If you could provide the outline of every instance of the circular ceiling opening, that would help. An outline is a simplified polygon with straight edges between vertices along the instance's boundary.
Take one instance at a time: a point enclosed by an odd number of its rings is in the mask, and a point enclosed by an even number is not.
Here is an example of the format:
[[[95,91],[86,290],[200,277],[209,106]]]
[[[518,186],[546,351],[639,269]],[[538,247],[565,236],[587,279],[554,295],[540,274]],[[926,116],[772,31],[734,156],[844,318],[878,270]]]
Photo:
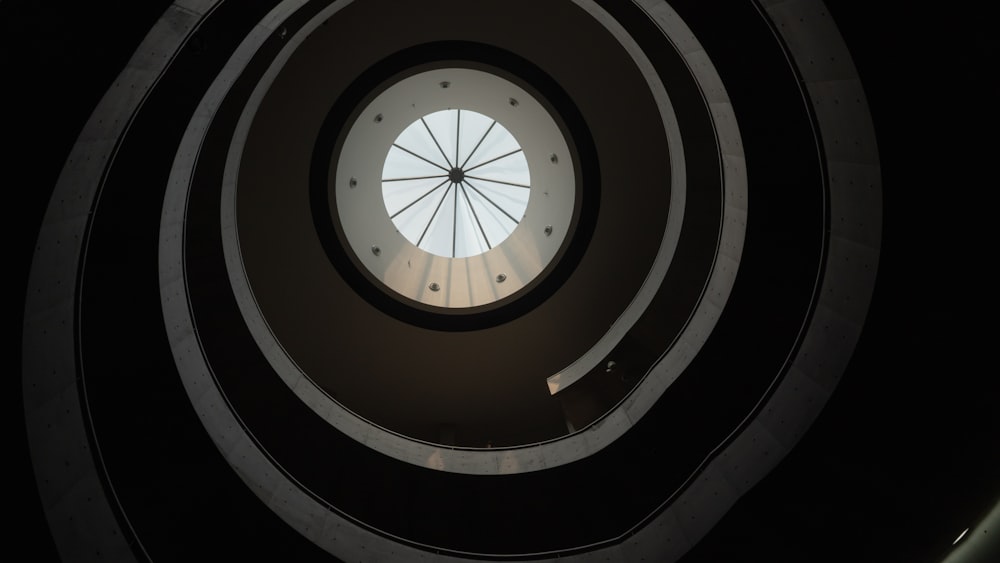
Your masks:
[[[360,270],[395,300],[443,311],[460,313],[510,301],[529,292],[561,256],[572,231],[578,204],[575,158],[559,125],[543,104],[522,87],[492,72],[467,68],[439,68],[407,76],[390,85],[361,109],[344,138],[331,175],[332,215]]]
[[[402,131],[388,151],[382,173],[382,194],[386,212],[400,234],[416,247],[437,256],[449,258],[464,258],[482,254],[506,241],[523,219],[531,193],[531,175],[523,149],[508,129],[494,119],[472,110],[446,109],[421,117]]]

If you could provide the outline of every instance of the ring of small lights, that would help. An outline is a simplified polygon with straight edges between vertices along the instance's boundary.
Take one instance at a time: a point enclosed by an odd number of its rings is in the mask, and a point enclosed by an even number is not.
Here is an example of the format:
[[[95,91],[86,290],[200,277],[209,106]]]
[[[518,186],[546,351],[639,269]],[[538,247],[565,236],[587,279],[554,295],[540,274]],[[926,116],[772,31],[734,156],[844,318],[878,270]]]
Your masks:
[[[314,149],[310,177],[310,194],[314,226],[324,251],[343,279],[371,304],[393,317],[414,325],[449,331],[479,330],[507,322],[530,311],[556,292],[575,269],[590,243],[600,203],[601,183],[599,159],[588,127],[569,95],[539,67],[511,52],[489,45],[463,41],[443,41],[416,46],[394,54],[375,64],[355,80],[333,105],[324,122]],[[380,112],[368,107],[378,96],[407,78],[444,68],[465,69],[488,73],[526,94],[532,103],[553,120],[565,143],[567,157],[556,164],[573,177],[572,211],[558,247],[548,262],[520,285],[512,285],[494,300],[470,303],[461,308],[443,307],[434,291],[410,291],[388,285],[365,264],[375,258],[370,249],[374,243],[362,238],[354,243],[340,220],[336,197],[331,197],[338,185],[349,189],[351,172],[340,170],[339,162],[348,133],[366,111],[373,117]],[[446,284],[421,277],[420,290],[426,290],[430,283]],[[553,163],[544,161],[532,165],[533,170]],[[509,105],[509,95],[496,100]]]
[[[384,89],[357,115],[344,140],[339,144],[332,174],[335,196],[330,198],[337,234],[351,251],[351,259],[372,282],[413,306],[440,309],[482,308],[498,302],[515,300],[564,253],[567,234],[575,225],[574,203],[579,186],[574,177],[575,161],[558,123],[552,118],[548,110],[523,88],[493,73],[467,68],[442,68],[411,74]],[[491,118],[514,136],[530,171],[530,188],[512,187],[530,194],[523,216],[511,218],[520,221],[509,235],[486,252],[459,258],[435,254],[415,245],[401,233],[387,211],[381,182],[385,152],[390,148],[424,169],[434,168],[395,147],[396,139],[405,128],[432,113],[455,108],[475,112]],[[442,208],[450,192],[442,187],[448,182],[436,179],[423,181],[440,186],[427,200],[431,209],[438,202],[428,228],[437,216],[446,224],[452,210]],[[479,188],[488,189],[483,181],[470,179],[468,197],[480,197]],[[502,156],[488,152],[482,159]],[[425,155],[440,158],[442,153]]]

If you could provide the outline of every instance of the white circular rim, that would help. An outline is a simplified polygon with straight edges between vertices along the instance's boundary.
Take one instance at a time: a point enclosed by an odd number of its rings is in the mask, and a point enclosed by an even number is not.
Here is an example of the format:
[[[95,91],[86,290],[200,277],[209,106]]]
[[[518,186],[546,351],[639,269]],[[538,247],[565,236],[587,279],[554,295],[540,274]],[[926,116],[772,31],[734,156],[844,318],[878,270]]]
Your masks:
[[[556,257],[571,225],[576,201],[576,183],[573,160],[568,143],[555,120],[538,100],[513,82],[489,72],[466,68],[432,69],[400,80],[376,96],[358,115],[345,138],[332,173],[336,218],[357,261],[376,279],[398,295],[425,306],[454,309],[485,306],[510,297],[534,281]],[[401,234],[386,211],[382,185],[385,155],[403,132],[428,114],[458,108],[488,116],[502,124],[519,143],[530,173],[532,195],[518,225],[504,241],[486,252],[471,256],[454,258],[435,254],[417,246]]]

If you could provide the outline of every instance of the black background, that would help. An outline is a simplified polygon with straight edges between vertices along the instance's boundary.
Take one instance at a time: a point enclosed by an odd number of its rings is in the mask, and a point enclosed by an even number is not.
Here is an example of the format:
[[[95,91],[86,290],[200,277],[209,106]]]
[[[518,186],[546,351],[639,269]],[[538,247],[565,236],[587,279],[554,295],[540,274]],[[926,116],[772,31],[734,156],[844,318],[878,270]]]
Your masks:
[[[933,561],[941,558],[959,532],[977,522],[1000,497],[996,369],[993,346],[996,281],[990,274],[995,237],[990,202],[998,184],[992,168],[997,157],[998,42],[984,15],[973,9],[918,12],[905,2],[867,3],[829,0],[829,6],[854,57],[872,108],[883,171],[884,206],[882,251],[874,297],[864,332],[845,376],[825,410],[799,445],[762,483],[745,496],[684,561]],[[19,356],[24,290],[38,226],[63,162],[90,112],[168,2],[118,0],[97,3],[6,1],[0,6],[0,32],[4,106],[4,188],[8,221],[8,292],[14,296],[7,319],[12,353]],[[7,511],[16,521],[7,548],[41,561],[55,558],[28,458],[20,394],[20,363],[5,371],[11,435],[7,442],[8,490],[15,491]]]

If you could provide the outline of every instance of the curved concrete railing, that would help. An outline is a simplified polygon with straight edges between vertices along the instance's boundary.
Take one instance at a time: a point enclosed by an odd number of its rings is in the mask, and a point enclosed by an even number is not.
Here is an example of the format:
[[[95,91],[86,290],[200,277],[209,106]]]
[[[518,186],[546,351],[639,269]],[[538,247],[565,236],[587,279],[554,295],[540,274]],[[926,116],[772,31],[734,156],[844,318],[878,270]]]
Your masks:
[[[134,541],[138,552],[144,551],[104,474],[105,470],[96,438],[90,435],[88,406],[80,400],[86,394],[83,374],[78,372],[76,336],[78,272],[84,258],[91,213],[97,206],[106,170],[112,165],[120,143],[147,96],[174,60],[162,54],[178,52],[216,5],[216,0],[179,0],[174,2],[154,25],[115,82],[95,108],[74,145],[55,186],[40,229],[30,271],[25,301],[22,352],[22,370],[26,428],[40,497],[56,547],[64,560],[135,560],[135,554],[129,543]]]

